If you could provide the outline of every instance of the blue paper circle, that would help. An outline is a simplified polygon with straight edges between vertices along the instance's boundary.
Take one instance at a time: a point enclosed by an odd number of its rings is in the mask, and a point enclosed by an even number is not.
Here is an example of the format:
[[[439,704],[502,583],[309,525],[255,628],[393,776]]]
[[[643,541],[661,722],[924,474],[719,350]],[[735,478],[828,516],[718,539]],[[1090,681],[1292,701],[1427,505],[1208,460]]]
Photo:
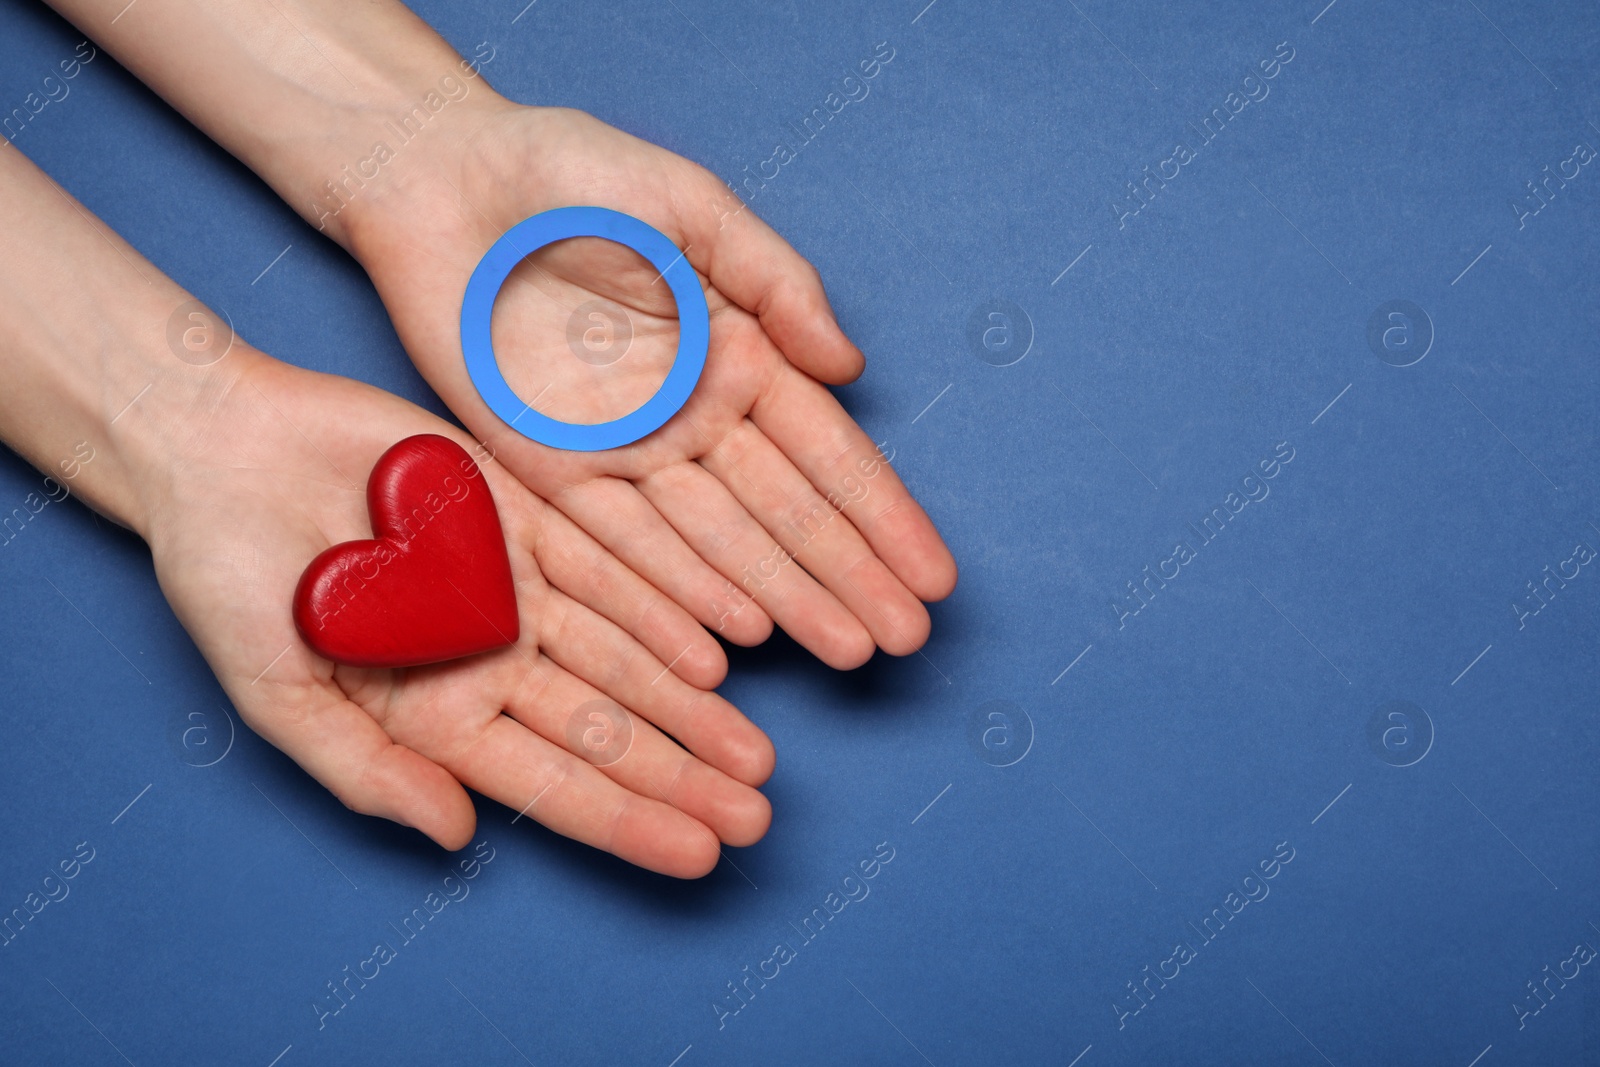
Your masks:
[[[470,278],[462,303],[461,340],[469,377],[486,403],[502,421],[528,438],[548,446],[573,451],[599,451],[633,443],[661,427],[685,404],[703,371],[709,340],[709,312],[696,274],[680,250],[665,235],[637,218],[603,207],[579,206],[554,209],[533,216],[512,227],[486,252]],[[680,326],[678,347],[672,366],[657,392],[638,408],[616,420],[594,424],[566,423],[532,410],[510,387],[497,364],[491,337],[493,303],[511,271],[525,256],[557,240],[583,236],[601,237],[630,247],[657,268],[675,298]]]

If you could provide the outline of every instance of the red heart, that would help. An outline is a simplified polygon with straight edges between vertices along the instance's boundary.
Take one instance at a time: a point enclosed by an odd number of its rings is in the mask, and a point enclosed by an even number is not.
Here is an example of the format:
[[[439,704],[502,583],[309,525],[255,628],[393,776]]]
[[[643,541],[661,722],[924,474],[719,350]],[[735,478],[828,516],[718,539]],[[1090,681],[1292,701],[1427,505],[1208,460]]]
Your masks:
[[[452,659],[515,643],[519,633],[517,605],[503,532],[486,478],[463,449],[446,438],[425,433],[397,442],[378,459],[369,478],[366,496],[375,539],[344,542],[321,552],[304,571],[295,593],[293,611],[298,630],[312,648],[330,660],[361,667],[405,667]]]

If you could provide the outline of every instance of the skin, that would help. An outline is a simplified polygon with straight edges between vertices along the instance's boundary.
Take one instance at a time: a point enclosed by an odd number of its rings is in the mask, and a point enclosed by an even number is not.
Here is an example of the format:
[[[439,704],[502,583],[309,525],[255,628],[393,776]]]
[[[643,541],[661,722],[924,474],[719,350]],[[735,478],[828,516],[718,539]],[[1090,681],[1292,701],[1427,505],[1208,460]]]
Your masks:
[[[709,204],[739,212],[726,187],[699,168],[575,111],[499,110],[460,152],[457,204],[418,215],[415,226],[383,228],[357,245],[403,339],[432,383],[468,426],[494,441],[506,466],[710,627],[739,644],[760,642],[774,621],[830,666],[859,667],[877,647],[901,656],[925,643],[932,623],[920,597],[942,598],[954,583],[954,563],[928,520],[871,441],[823,386],[784,355],[758,317],[721,290],[712,278],[745,276],[731,255],[718,260],[723,235],[745,230],[783,244],[747,211],[721,225]],[[685,408],[658,432],[633,445],[599,454],[548,449],[504,430],[467,380],[459,344],[459,301],[453,296],[498,234],[537,211],[574,202],[593,203],[645,218],[680,245],[704,278],[712,332],[706,370]],[[602,375],[561,352],[538,352],[538,338],[566,349],[566,324],[574,309],[595,298],[613,301],[641,326],[623,363],[638,367],[632,407],[657,386],[677,345],[671,295],[646,262],[611,242],[582,238],[555,245],[526,259],[499,301],[497,354],[523,397],[544,396],[551,406],[588,396],[612,398],[591,384]],[[834,326],[822,339],[851,376],[860,370],[860,357]],[[818,286],[807,318],[832,324]],[[866,495],[850,501],[846,481],[868,485]],[[590,418],[616,414],[589,408]]]
[[[328,544],[369,534],[359,480],[389,443],[416,432],[458,433],[408,404],[357,384],[292,369],[240,343],[213,367],[195,368],[164,351],[166,321],[186,295],[12,152],[0,172],[5,256],[0,351],[14,387],[0,392],[0,437],[46,471],[80,439],[100,443],[72,490],[148,539],[164,589],[246,720],[354,808],[417,827],[449,848],[465,844],[474,829],[468,785],[563,833],[660,872],[691,877],[712,869],[721,843],[750,844],[765,832],[771,812],[757,791],[774,764],[768,739],[716,694],[727,660],[703,626],[738,644],[759,643],[776,622],[833,667],[856,667],[878,648],[907,655],[928,638],[927,602],[953,590],[956,566],[926,515],[826,388],[858,377],[865,361],[837,326],[816,271],[704,169],[575,111],[511,104],[400,3],[330,0],[57,0],[54,6],[250,167],[368,270],[418,368],[487,450],[486,470],[511,546],[524,634],[517,648],[408,672],[336,669],[297,641],[285,606],[303,564]],[[608,206],[648,221],[678,245],[700,277],[712,318],[707,370],[685,410],[645,441],[598,455],[551,451],[522,438],[487,411],[468,381],[457,339],[460,292],[484,250],[522,217],[569,203]],[[576,422],[615,418],[656,389],[676,347],[676,310],[663,282],[634,253],[600,240],[564,241],[526,259],[501,294],[493,324],[498,355],[512,385],[550,414]],[[631,323],[635,339],[622,361],[598,368],[567,354],[567,329],[578,309],[596,299]],[[602,692],[634,713],[634,740],[621,760],[597,768],[566,725]],[[330,186],[448,77],[447,100],[389,161],[330,201]]]
[[[87,441],[95,456],[64,483],[86,503],[145,537],[164,593],[247,724],[298,762],[352,809],[413,826],[449,849],[466,845],[476,829],[471,787],[556,831],[663,874],[697,878],[717,865],[721,844],[748,845],[766,833],[771,807],[757,790],[774,768],[771,742],[728,702],[684,679],[719,682],[723,661],[714,641],[685,612],[634,574],[453,427],[409,403],[366,385],[281,364],[239,340],[217,361],[198,367],[167,347],[167,321],[190,297],[15,151],[0,151],[0,375],[0,438],[43,470],[67,477],[58,463]],[[366,472],[392,442],[417,433],[443,433],[477,454],[503,523],[516,587],[522,636],[515,646],[443,664],[403,670],[352,669],[321,659],[299,640],[288,606],[306,562],[333,543],[371,536],[363,489]],[[573,716],[604,694],[631,711],[634,736],[622,758],[596,767],[567,729]]]
[[[951,593],[956,565],[930,520],[826,387],[855,380],[865,360],[837,325],[816,271],[705,169],[576,111],[520,106],[500,96],[427,26],[394,0],[147,0],[118,18],[123,0],[52,0],[54,6],[268,182],[313,225],[343,246],[368,270],[415,365],[449,406],[511,472],[703,625],[738,645],[759,643],[778,625],[834,668],[858,667],[878,648],[902,656],[922,646],[931,628],[925,604]],[[506,228],[539,211],[577,203],[609,207],[642,218],[677,243],[700,277],[712,318],[706,372],[686,407],[661,430],[634,445],[601,453],[568,453],[539,446],[506,427],[481,401],[466,374],[458,338],[461,293],[475,264]],[[606,241],[582,239],[558,243],[526,259],[501,293],[493,324],[498,358],[513,388],[547,414],[575,422],[614,418],[656,389],[676,346],[675,310],[667,288],[639,256]],[[634,323],[634,344],[613,367],[591,367],[567,353],[567,327],[575,311],[590,300],[605,300]],[[425,101],[444,101],[403,144],[388,125]],[[394,151],[386,163],[363,165],[380,140]]]

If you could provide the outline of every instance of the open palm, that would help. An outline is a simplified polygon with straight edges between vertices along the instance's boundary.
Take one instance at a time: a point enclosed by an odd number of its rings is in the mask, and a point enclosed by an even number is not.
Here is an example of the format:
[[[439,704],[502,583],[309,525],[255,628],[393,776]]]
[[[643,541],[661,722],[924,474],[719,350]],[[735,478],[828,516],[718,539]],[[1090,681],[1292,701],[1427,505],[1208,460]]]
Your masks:
[[[218,367],[230,383],[179,444],[181,467],[155,512],[149,537],[162,587],[248,725],[291,756],[351,808],[414,826],[449,848],[466,845],[476,826],[468,786],[561,833],[653,870],[682,877],[703,875],[717,863],[721,843],[748,845],[765,834],[771,809],[756,788],[771,774],[774,753],[765,735],[708,687],[726,671],[721,650],[692,619],[485,456],[480,461],[506,533],[522,628],[517,645],[443,664],[398,671],[336,666],[313,652],[296,633],[288,605],[305,564],[332,543],[372,536],[363,492],[367,474],[386,447],[416,433],[437,433],[473,449],[465,435],[407,402],[362,384],[290,367],[238,346]],[[632,741],[593,738],[592,710],[619,704],[633,712],[612,711]]]
[[[842,384],[860,375],[863,356],[839,331],[815,270],[703,168],[576,111],[509,105],[491,112],[473,136],[401,159],[394,189],[354,230],[351,246],[375,282],[412,358],[451,408],[509,470],[703,624],[739,644],[759,643],[775,622],[831,666],[857,667],[878,647],[901,656],[922,646],[931,626],[923,601],[942,599],[955,586],[955,563],[929,520],[868,438],[821,383]],[[701,277],[712,322],[704,376],[685,407],[660,430],[632,445],[595,454],[542,447],[509,428],[484,405],[466,373],[459,340],[461,296],[483,252],[512,225],[542,210],[568,205],[601,205],[639,217],[674,240]],[[524,260],[501,291],[493,326],[498,361],[509,383],[535,410],[570,423],[609,421],[640,405],[661,383],[676,347],[676,309],[666,284],[641,256],[608,241],[584,237],[551,245]],[[624,351],[616,333],[632,332]]]

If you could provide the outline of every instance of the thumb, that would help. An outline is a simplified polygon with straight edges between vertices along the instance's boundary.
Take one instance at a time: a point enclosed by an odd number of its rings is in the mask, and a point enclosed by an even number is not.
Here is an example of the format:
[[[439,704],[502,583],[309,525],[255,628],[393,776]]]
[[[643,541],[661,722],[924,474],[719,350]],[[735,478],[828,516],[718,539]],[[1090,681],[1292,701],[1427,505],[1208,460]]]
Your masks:
[[[268,741],[285,753],[350,809],[415,828],[448,850],[456,850],[469,843],[475,830],[476,810],[464,788],[449,772],[417,752],[394,742],[372,717],[350,700],[330,693],[297,701],[297,707],[258,701],[236,701],[242,718]]]
[[[686,257],[723,294],[759,319],[767,335],[793,365],[818,380],[839,386],[855,380],[864,370],[865,358],[838,326],[817,270],[710,172],[697,167],[693,179],[700,188],[685,201],[690,205],[680,223],[687,245]]]

